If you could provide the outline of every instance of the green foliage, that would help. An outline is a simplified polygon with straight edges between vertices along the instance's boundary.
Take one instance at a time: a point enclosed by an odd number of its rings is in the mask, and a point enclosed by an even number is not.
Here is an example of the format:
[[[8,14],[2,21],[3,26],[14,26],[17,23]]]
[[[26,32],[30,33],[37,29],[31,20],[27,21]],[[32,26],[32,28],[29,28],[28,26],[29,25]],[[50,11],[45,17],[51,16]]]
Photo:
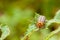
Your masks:
[[[46,26],[47,27],[53,23],[59,23],[60,25],[60,16],[59,18],[60,14],[60,10],[58,10],[55,15],[53,19],[47,21]]]
[[[57,0],[0,0],[0,11],[2,9],[4,12],[3,16],[0,16],[0,24],[2,24],[2,26],[0,28],[2,32],[2,34],[0,38],[0,40],[29,40],[27,39],[32,40],[60,40],[60,10],[58,10],[60,6],[59,7],[60,3],[59,0],[55,1]],[[41,14],[45,16],[46,17],[46,21],[44,27],[45,28],[39,28],[41,29],[37,28],[36,23],[37,23],[37,19]],[[59,24],[56,28],[56,24],[54,27],[50,25],[53,25],[53,23]],[[56,13],[56,14],[54,13],[55,11]],[[53,15],[55,14],[55,16]]]
[[[60,32],[60,25],[58,28],[49,34],[46,38],[46,39],[43,40],[49,40],[49,38],[50,38],[57,33]]]
[[[1,34],[0,40],[4,40],[10,33],[10,31],[7,25],[2,25],[1,23],[0,28],[2,32],[2,36]]]
[[[53,39],[51,39],[52,36],[58,33],[58,32],[60,32],[60,26],[58,26],[58,28],[55,30],[51,32],[45,30],[48,30],[49,28],[48,28],[52,23],[57,23],[60,24],[60,10],[56,13],[55,17],[52,19],[51,20],[47,20],[46,24],[45,24],[45,28],[44,29],[40,29],[41,32],[43,32],[42,35],[44,35],[46,38],[43,39],[43,40],[49,40],[50,39],[53,40]],[[28,40],[27,37],[28,36],[29,39],[31,35],[33,34],[34,37],[34,34],[37,35],[37,34],[34,33],[35,32],[39,30],[38,28],[36,28],[36,26],[34,26],[35,24],[33,24],[32,26],[28,26],[29,28],[28,28],[27,32],[24,37],[22,38],[22,40],[26,40],[27,39]],[[38,16],[35,16],[36,19],[37,19],[37,17],[39,16],[37,13]],[[36,40],[37,38],[33,40]],[[36,21],[33,21],[36,22]],[[46,33],[46,34],[43,34]],[[46,31],[46,32],[45,31]],[[33,34],[34,33],[34,34]],[[37,36],[38,37],[38,36]],[[54,37],[53,37],[54,38]]]
[[[35,12],[35,16],[32,22],[31,21],[31,25],[30,23],[28,27],[30,28],[28,28],[26,34],[25,32],[25,36],[20,40],[25,40],[27,36],[30,37],[33,32],[38,30],[38,29],[35,24],[37,20],[37,17],[40,16],[36,13]]]

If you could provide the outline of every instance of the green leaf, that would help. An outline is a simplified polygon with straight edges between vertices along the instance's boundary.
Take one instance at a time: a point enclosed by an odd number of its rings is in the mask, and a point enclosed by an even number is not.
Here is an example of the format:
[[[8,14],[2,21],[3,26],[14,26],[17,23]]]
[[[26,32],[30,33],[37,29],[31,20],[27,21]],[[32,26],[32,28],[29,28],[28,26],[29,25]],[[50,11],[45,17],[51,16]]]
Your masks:
[[[60,11],[59,9],[56,13],[54,18],[55,22],[60,23]]]
[[[2,32],[1,38],[0,39],[3,40],[10,34],[10,31],[7,25],[4,26],[0,25],[0,28]]]
[[[28,37],[26,36],[30,37],[32,33],[38,30],[38,29],[35,24],[36,20],[39,15],[40,14],[35,13],[35,16],[31,23],[29,25],[27,31],[24,36],[21,40],[24,40]]]
[[[31,33],[32,33],[37,29],[35,25],[34,24],[32,25],[27,26],[30,28],[28,28],[26,34],[25,32],[25,36],[20,40],[25,40],[27,36],[30,37]]]
[[[45,39],[45,40],[49,40],[49,38],[50,38],[57,33],[60,32],[60,25],[57,30],[56,28],[56,30],[51,32]]]
[[[60,25],[60,11],[59,9],[56,13],[54,18],[50,20],[48,20],[45,26],[47,27],[45,28],[48,28],[50,24],[51,25],[53,23],[59,23]]]
[[[52,18],[51,20],[47,20],[47,23],[45,25],[46,29],[53,23],[55,22]]]

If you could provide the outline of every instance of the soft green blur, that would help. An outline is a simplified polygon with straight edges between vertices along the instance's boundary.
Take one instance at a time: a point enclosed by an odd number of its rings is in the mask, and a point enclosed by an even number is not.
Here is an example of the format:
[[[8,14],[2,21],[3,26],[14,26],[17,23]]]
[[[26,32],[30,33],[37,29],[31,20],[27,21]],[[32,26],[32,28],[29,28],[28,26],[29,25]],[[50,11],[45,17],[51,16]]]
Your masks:
[[[24,33],[25,33],[28,27],[28,26],[31,22],[34,19],[35,13],[41,14],[40,15],[44,15],[46,17],[46,19],[50,20],[49,19],[52,19],[54,16],[57,10],[59,10],[60,9],[60,5],[59,5],[60,4],[60,0],[0,0],[0,13],[2,9],[2,13],[1,14],[4,14],[2,16],[0,16],[0,23],[5,24],[9,26],[10,31],[11,32],[9,36],[7,36],[7,38],[5,38],[5,40],[20,40],[22,36],[24,36]],[[48,30],[48,31],[44,29],[40,30],[38,33],[35,33],[32,36],[30,40],[43,40],[45,36],[48,35],[48,33],[50,33],[50,30]],[[42,39],[39,39],[39,37],[43,37]],[[54,38],[53,40],[55,40]],[[60,35],[60,34],[57,34]],[[44,33],[46,33],[44,34]],[[42,32],[41,31],[42,31]],[[47,31],[47,32],[46,31]],[[41,33],[40,33],[41,32]],[[44,35],[44,36],[43,36]]]

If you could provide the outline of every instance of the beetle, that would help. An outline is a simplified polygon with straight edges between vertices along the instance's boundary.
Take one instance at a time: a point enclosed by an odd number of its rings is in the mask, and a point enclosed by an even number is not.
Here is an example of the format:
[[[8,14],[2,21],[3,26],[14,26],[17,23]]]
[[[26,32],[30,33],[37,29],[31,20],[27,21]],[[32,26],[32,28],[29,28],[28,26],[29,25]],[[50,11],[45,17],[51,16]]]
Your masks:
[[[46,19],[45,16],[40,15],[37,20],[36,26],[39,28],[43,27],[45,23]]]

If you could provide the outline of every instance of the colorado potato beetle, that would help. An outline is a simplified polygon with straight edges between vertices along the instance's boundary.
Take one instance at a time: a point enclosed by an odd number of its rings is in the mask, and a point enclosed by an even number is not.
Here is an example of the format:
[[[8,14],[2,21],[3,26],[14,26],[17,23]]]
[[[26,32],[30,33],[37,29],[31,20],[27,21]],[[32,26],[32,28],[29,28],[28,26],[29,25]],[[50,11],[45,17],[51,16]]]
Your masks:
[[[37,20],[36,26],[39,28],[42,28],[40,27],[44,26],[45,20],[46,19],[45,16],[39,16]]]

